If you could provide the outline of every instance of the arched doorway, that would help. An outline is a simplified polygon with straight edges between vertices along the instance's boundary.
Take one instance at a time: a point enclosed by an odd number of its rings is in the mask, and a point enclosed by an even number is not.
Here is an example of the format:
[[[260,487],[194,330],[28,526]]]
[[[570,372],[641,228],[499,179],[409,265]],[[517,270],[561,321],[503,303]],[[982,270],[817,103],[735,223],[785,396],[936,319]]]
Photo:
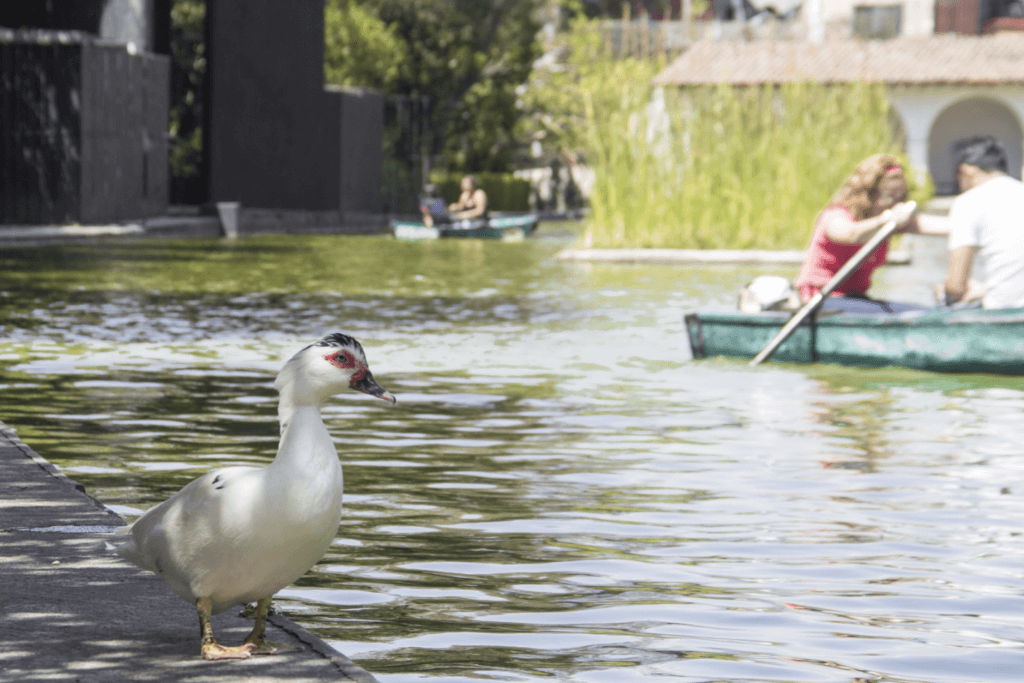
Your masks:
[[[978,135],[993,135],[1002,141],[1006,147],[1008,155],[1008,171],[1011,176],[1020,179],[1022,167],[1022,132],[1020,123],[1012,110],[998,100],[982,97],[975,97],[954,103],[941,112],[932,125],[929,137],[929,169],[935,184],[937,195],[957,194],[952,146],[957,140]]]

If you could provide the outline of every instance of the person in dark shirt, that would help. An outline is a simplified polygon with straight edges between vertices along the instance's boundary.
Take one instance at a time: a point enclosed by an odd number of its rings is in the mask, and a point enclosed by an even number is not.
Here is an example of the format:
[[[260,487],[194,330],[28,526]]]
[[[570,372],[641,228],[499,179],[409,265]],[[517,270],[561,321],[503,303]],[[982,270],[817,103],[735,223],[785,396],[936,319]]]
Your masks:
[[[436,197],[436,187],[432,184],[428,184],[424,186],[424,193],[421,197],[420,202],[420,210],[423,217],[424,226],[431,227],[442,224],[450,223],[452,218],[442,198]]]
[[[477,186],[475,179],[468,175],[461,179],[461,194],[459,200],[447,207],[457,221],[485,217],[487,209],[487,197],[485,192]]]

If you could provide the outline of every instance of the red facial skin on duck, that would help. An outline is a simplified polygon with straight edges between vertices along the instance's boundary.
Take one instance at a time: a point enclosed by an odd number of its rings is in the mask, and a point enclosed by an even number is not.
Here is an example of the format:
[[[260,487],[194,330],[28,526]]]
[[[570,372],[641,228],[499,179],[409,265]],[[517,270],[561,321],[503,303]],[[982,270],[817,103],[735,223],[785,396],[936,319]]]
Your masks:
[[[359,382],[365,375],[367,370],[366,366],[358,363],[350,353],[341,351],[336,353],[326,355],[324,358],[333,365],[342,369],[347,369],[357,368],[353,374],[351,383]]]

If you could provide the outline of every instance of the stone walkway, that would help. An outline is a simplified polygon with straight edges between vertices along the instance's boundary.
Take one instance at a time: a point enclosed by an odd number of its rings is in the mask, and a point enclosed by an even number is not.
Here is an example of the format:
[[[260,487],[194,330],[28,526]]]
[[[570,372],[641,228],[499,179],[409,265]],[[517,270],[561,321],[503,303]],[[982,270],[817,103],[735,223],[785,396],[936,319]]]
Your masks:
[[[333,681],[377,682],[370,674],[283,615],[273,615],[267,631],[268,638],[287,647],[281,654],[239,661],[207,662],[199,657],[198,621],[194,608],[164,586],[158,578],[131,565],[105,548],[104,537],[124,522],[22,442],[11,429],[0,423],[0,682],[65,681],[79,683],[109,683],[145,681],[195,683],[305,683]],[[239,644],[252,628],[252,622],[240,616],[240,608],[233,608],[213,618],[217,640],[226,644]]]

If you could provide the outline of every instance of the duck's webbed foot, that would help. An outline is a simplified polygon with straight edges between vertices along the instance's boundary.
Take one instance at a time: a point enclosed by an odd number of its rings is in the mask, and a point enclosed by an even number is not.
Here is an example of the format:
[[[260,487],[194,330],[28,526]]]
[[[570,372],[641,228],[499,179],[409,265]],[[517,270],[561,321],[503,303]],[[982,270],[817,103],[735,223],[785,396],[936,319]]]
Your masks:
[[[271,598],[267,597],[259,600],[257,603],[254,617],[255,621],[253,629],[244,641],[244,645],[250,646],[252,654],[276,654],[282,646],[267,640],[265,634],[266,625],[271,603]]]
[[[251,653],[254,655],[270,655],[277,654],[281,646],[277,643],[270,642],[264,638],[260,641],[246,642],[247,645],[252,647]]]
[[[231,647],[218,644],[215,640],[210,619],[212,609],[210,598],[200,598],[195,601],[201,629],[201,656],[207,660],[246,659],[252,656],[255,649],[254,645],[248,641],[239,646]]]
[[[201,652],[203,659],[211,660],[249,659],[252,655],[257,653],[252,644],[248,643],[238,646],[223,646],[210,639],[210,641],[204,641],[201,646]]]

